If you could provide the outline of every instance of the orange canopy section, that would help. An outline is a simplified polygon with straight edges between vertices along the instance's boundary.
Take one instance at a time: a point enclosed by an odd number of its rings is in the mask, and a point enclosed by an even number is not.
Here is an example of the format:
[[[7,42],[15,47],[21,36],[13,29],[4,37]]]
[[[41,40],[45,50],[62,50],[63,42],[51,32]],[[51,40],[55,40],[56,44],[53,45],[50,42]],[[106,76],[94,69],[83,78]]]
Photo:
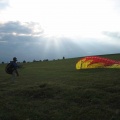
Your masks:
[[[76,64],[76,68],[77,70],[81,69],[96,68],[120,68],[120,61],[112,60],[110,59],[97,56],[88,56],[90,57],[85,57],[79,60]]]

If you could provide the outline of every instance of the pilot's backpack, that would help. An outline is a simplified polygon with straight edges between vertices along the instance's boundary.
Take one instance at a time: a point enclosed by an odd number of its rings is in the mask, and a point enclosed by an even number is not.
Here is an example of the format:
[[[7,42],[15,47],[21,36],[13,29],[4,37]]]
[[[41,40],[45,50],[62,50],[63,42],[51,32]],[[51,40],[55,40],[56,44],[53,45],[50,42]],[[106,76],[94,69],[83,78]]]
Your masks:
[[[14,69],[13,65],[11,64],[13,63],[8,63],[5,68],[6,73],[11,74],[13,73]]]

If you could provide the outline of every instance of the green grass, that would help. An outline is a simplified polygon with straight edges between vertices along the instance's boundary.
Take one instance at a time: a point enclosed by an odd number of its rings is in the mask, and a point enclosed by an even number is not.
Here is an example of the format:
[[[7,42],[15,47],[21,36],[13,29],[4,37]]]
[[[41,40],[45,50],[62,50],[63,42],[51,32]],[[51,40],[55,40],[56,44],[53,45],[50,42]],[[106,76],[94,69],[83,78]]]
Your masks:
[[[77,70],[75,69],[75,65],[79,58],[70,58],[72,59],[58,60],[54,61],[42,62],[29,63],[23,64],[23,68],[19,69],[20,76],[16,78],[15,82],[11,81],[11,76],[7,75],[4,71],[5,65],[0,64],[0,120],[120,120],[120,69],[99,69]],[[105,57],[117,60],[120,60],[120,54],[116,54],[112,55],[102,55]]]

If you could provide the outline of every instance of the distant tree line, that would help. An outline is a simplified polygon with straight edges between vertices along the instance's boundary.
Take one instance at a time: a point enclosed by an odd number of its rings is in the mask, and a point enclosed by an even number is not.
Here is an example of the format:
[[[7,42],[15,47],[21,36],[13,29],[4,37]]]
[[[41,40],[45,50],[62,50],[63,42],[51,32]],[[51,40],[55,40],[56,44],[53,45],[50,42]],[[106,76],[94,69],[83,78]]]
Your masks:
[[[40,61],[34,59],[33,62],[42,62],[42,60],[38,60]],[[28,62],[25,60],[24,59],[22,63],[30,63]],[[48,59],[44,59],[43,62],[46,61],[50,61]],[[62,59],[64,60],[65,59],[64,55]],[[2,64],[6,63],[2,61]],[[61,59],[56,59],[59,60]],[[53,60],[55,60],[54,58]],[[20,63],[20,62],[19,61],[19,63]]]

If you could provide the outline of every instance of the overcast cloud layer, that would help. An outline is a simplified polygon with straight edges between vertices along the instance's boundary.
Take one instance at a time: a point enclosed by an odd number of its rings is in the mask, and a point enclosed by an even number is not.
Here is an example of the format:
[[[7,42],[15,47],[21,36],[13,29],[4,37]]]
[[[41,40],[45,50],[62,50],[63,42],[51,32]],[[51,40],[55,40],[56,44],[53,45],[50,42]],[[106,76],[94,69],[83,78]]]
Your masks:
[[[15,55],[18,59],[18,61],[22,61],[24,60],[28,61],[39,60],[50,59],[48,60],[58,59],[62,59],[63,56],[67,58],[79,57],[84,56],[92,55],[109,54],[120,53],[120,23],[118,24],[117,25],[117,29],[109,29],[102,29],[99,34],[100,34],[100,37],[91,36],[87,36],[87,32],[91,32],[86,30],[86,37],[83,33],[80,37],[78,34],[74,38],[74,34],[72,37],[68,35],[61,35],[57,36],[53,35],[50,36],[46,34],[45,29],[42,25],[43,24],[36,21],[29,21],[25,22],[18,20],[9,19],[5,21],[0,21],[0,62],[4,61],[5,62],[9,62]],[[3,15],[4,11],[8,11],[6,10],[11,7],[10,4],[10,0],[0,0],[0,14]],[[118,17],[119,19],[120,15],[120,10],[119,8],[120,2],[116,0],[114,2],[114,10],[115,10]],[[115,23],[114,25],[114,21],[112,22],[113,26],[117,24]],[[95,29],[95,26],[92,27]],[[109,5],[109,0],[108,3]],[[39,11],[38,14],[39,16]]]

